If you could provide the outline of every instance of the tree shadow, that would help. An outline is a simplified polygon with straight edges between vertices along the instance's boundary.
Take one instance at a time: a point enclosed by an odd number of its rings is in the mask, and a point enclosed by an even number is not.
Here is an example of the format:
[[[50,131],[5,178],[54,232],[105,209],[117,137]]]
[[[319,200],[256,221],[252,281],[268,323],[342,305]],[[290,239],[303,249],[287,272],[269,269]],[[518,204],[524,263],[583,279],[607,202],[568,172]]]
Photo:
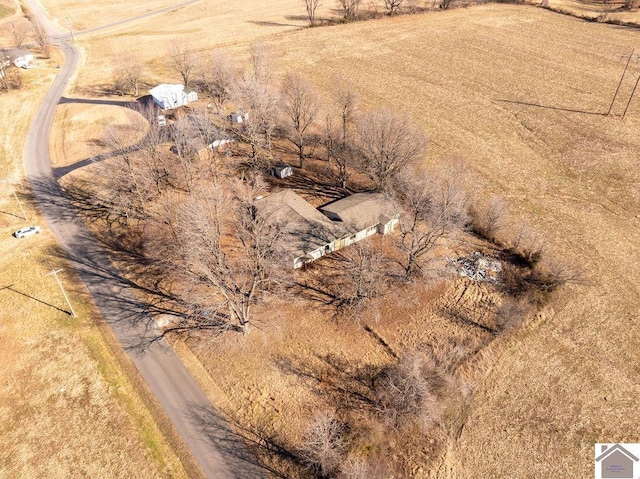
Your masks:
[[[56,167],[52,169],[54,177],[57,180],[78,169],[112,158],[142,150],[148,137],[146,136],[137,142],[129,146],[89,157],[66,166]],[[167,142],[170,138],[170,134],[168,130],[161,130],[160,137],[162,142]],[[132,104],[132,109],[136,104]]]
[[[127,101],[111,100],[92,98],[71,98],[62,96],[57,104],[84,104],[105,105],[109,105],[123,107],[127,108],[134,109],[138,106],[138,102]]]
[[[248,24],[249,23],[260,26],[277,27],[284,27],[303,28],[303,26],[295,24],[289,24],[270,21],[248,21]]]
[[[82,219],[87,217],[91,221],[110,221],[108,207],[96,203],[93,197],[79,188],[63,189],[52,177],[31,178],[32,188],[40,203],[46,207],[45,216],[50,226],[61,240],[64,249],[56,248],[49,252],[51,256],[70,261],[93,297],[104,318],[115,330],[125,349],[141,351],[169,335],[187,336],[204,332],[215,335],[230,331],[240,331],[235,325],[230,325],[227,317],[219,312],[201,311],[171,292],[171,286],[165,284],[166,278],[164,271],[144,254],[141,243],[130,237],[110,231],[98,236],[91,233],[84,224]],[[167,326],[158,327],[153,319],[160,316],[167,319]],[[131,278],[145,278],[143,283]]]
[[[237,479],[256,479],[264,477],[264,471],[273,476],[284,479],[289,477],[265,460],[260,458],[283,460],[297,467],[301,467],[302,462],[292,449],[277,438],[263,430],[242,425],[232,418],[224,417],[218,412],[210,408],[196,406],[191,408],[191,420],[199,426],[217,450],[221,452],[225,462],[231,469]],[[234,430],[233,432],[227,424],[233,424]]]
[[[349,191],[319,178],[315,175],[310,174],[308,171],[294,168],[294,175],[281,179],[274,177],[269,177],[269,182],[274,185],[295,190],[298,192],[307,194],[312,193],[328,199],[339,199],[351,193]]]
[[[7,290],[39,303],[54,309],[60,312],[64,313],[68,315],[73,315],[70,311],[65,310],[32,296],[28,294],[13,288],[13,285],[9,285],[0,288],[0,291]]]
[[[375,382],[383,368],[372,365],[359,365],[332,354],[320,355],[316,354],[310,359],[299,358],[297,361],[287,357],[283,357],[275,361],[275,365],[284,373],[291,375],[304,382],[317,395],[323,398],[336,407],[344,410],[362,409],[375,410],[377,406],[375,394]]]

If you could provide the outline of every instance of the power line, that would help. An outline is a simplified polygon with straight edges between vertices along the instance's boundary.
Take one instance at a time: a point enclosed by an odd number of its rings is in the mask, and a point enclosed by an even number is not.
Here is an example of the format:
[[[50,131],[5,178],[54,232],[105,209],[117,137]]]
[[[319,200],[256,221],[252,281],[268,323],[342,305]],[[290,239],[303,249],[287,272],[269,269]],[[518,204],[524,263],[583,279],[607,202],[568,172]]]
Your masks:
[[[631,53],[627,56],[629,56],[628,60],[621,77],[615,92],[607,114],[608,115],[609,115],[611,111],[618,93],[623,81],[632,58],[635,51],[635,49],[632,49]],[[622,55],[621,59],[625,57],[627,55]]]
[[[608,115],[610,114],[617,96],[627,73],[627,71],[632,60],[635,60],[635,64],[636,63],[640,62],[640,54],[635,53],[635,47],[629,54],[623,55],[622,54],[621,59],[628,58],[628,59],[619,82],[615,92],[607,114]],[[635,83],[627,102],[623,113],[622,118],[624,118],[635,93],[639,82],[640,82],[640,75]]]
[[[24,209],[17,195],[14,187],[10,184],[8,180],[0,180],[3,183],[8,184],[11,188],[12,193],[19,206],[20,209],[25,220],[27,222],[28,218]]]

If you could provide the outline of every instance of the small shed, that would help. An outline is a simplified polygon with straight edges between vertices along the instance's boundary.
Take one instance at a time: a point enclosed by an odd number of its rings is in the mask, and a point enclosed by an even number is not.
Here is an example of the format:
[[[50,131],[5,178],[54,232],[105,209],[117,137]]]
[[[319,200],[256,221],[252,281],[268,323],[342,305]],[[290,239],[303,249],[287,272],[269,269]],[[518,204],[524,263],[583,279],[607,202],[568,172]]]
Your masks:
[[[234,141],[233,139],[225,138],[218,138],[220,139],[216,139],[206,146],[210,149],[220,149],[224,146],[233,142]]]
[[[157,115],[157,119],[159,127],[160,126],[165,126],[167,125],[167,121],[165,115]]]
[[[249,113],[244,111],[236,111],[231,113],[229,118],[232,123],[235,123],[240,124],[245,122],[248,121],[249,117]]]
[[[187,103],[190,103],[198,100],[198,95],[196,91],[192,89],[188,88],[184,88],[183,92],[184,92],[185,95],[186,93]]]
[[[291,166],[285,163],[280,163],[273,166],[273,175],[277,177],[278,178],[282,179],[293,175],[293,170]]]

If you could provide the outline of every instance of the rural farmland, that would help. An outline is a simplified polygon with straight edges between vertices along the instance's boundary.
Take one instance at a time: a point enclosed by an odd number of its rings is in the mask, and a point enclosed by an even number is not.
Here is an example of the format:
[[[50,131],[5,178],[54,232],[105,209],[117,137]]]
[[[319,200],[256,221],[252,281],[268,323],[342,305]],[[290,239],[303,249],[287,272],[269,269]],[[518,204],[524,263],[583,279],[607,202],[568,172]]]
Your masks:
[[[353,477],[358,464],[368,464],[370,477],[588,477],[593,474],[594,442],[637,442],[637,416],[640,285],[634,266],[640,259],[640,136],[640,99],[633,95],[639,67],[632,62],[613,101],[629,53],[640,48],[639,30],[585,20],[528,5],[489,4],[308,28],[302,2],[276,0],[223,7],[200,1],[168,13],[77,36],[83,60],[63,103],[57,107],[50,147],[54,167],[65,173],[59,182],[70,191],[110,189],[108,172],[125,163],[115,155],[93,164],[85,160],[114,150],[106,135],[127,134],[127,146],[137,144],[154,126],[124,102],[135,102],[134,95],[113,95],[115,66],[130,44],[142,45],[135,53],[145,72],[143,91],[160,83],[179,83],[180,76],[171,65],[171,45],[187,45],[203,63],[222,48],[238,69],[249,71],[256,41],[269,60],[269,81],[283,89],[291,71],[308,78],[322,100],[312,133],[321,138],[337,84],[348,83],[357,98],[356,116],[383,109],[409,119],[429,139],[415,171],[434,178],[443,164],[451,177],[462,171],[474,207],[496,195],[508,206],[509,214],[494,245],[466,227],[442,247],[442,256],[463,256],[477,250],[500,257],[501,249],[528,224],[545,264],[569,264],[577,279],[545,293],[520,327],[498,335],[498,320],[508,295],[498,287],[458,277],[426,276],[412,282],[385,282],[393,294],[375,296],[367,308],[334,311],[299,293],[256,304],[249,335],[226,329],[219,334],[171,335],[172,345],[231,428],[248,443],[265,473],[283,477]],[[7,444],[20,434],[19,453],[3,457],[0,466],[12,475],[63,475],[77,471],[110,478],[133,474],[152,465],[154,477],[183,477],[182,452],[159,459],[174,443],[166,426],[150,426],[159,416],[133,392],[113,392],[133,387],[116,341],[107,333],[79,280],[72,276],[74,299],[82,302],[83,318],[66,325],[64,312],[45,312],[42,302],[21,307],[2,326],[13,366],[5,375],[4,416],[18,425],[1,433]],[[432,414],[427,433],[409,421],[387,434],[375,389],[423,346],[437,353],[447,343],[463,353],[437,393],[443,414]],[[48,417],[41,404],[54,396],[35,396],[29,408],[16,409],[12,397],[36,390],[34,374],[54,354],[48,381],[71,364],[83,364],[68,382],[78,404],[90,411],[101,429],[85,437],[107,451],[104,464],[113,464],[120,453],[134,458],[124,466],[107,471],[92,451],[82,449],[83,433],[74,435],[80,451],[73,457],[62,447],[59,466],[32,452],[39,429],[28,430],[27,418],[53,435],[70,414],[62,398],[55,403],[56,416]],[[100,239],[126,239],[127,251],[113,251],[114,261],[132,281],[151,286],[159,268],[129,262],[138,252],[160,261],[139,246],[154,232],[166,232],[160,222],[143,219],[108,227],[96,220],[89,225]],[[1,168],[14,185],[21,184],[20,149],[47,76],[31,90],[0,94],[0,102],[19,119],[3,139]],[[319,141],[289,180],[266,180],[266,191],[290,186],[317,207],[339,196],[323,182],[325,144]],[[345,463],[328,474],[306,447],[310,421],[319,410],[335,415],[345,424],[340,431]],[[2,241],[3,262],[13,283],[30,284],[23,268],[53,267],[62,255],[45,229],[45,245]],[[72,16],[74,28],[84,30],[125,19],[117,2],[95,4],[102,19],[76,1],[44,1],[50,17]],[[239,125],[225,128],[239,139],[201,175],[236,185],[240,169],[251,163],[247,137]],[[167,197],[149,199],[150,212],[168,211],[195,186],[168,167]],[[267,160],[299,165],[296,148],[276,130]],[[330,257],[294,276],[309,291],[333,266]],[[18,228],[13,195],[1,198],[5,237]],[[391,256],[402,228],[387,236],[375,236],[367,243]],[[374,187],[361,170],[350,175],[351,193]],[[172,6],[170,1],[137,4],[128,17]],[[208,290],[201,284],[175,287],[170,293],[202,295]],[[33,318],[23,330],[16,325],[33,316],[53,319],[55,328],[49,332]],[[2,316],[15,309],[16,295],[0,296]],[[320,5],[318,17],[339,17],[332,5]],[[53,292],[38,290],[33,296],[55,303]],[[25,187],[19,191],[34,216],[36,210]],[[109,419],[96,412],[101,406],[114,413]],[[24,371],[19,380],[9,380],[10,371]],[[187,276],[162,278],[176,284]],[[204,112],[210,99],[200,94]],[[18,109],[10,94],[22,99]],[[372,259],[364,248],[359,258]]]

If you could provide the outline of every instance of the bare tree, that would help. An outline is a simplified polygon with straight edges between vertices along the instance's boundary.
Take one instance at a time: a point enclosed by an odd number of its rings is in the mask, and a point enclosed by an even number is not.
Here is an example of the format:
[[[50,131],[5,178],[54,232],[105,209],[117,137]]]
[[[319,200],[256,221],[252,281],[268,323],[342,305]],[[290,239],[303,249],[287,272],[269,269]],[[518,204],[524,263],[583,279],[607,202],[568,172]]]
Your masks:
[[[45,29],[41,26],[35,17],[30,17],[32,24],[34,37],[42,53],[45,58],[50,58],[51,52],[51,39],[49,35]]]
[[[248,113],[248,117],[243,123],[238,125],[236,131],[239,137],[249,144],[251,148],[251,161],[254,166],[259,166],[260,159],[259,155],[261,149],[265,147],[270,157],[272,148],[272,136],[276,126],[277,96],[269,84],[251,79],[245,79],[236,83],[232,89],[232,98],[240,109]]]
[[[326,282],[324,286],[333,298],[333,303],[339,315],[357,318],[362,311],[371,304],[373,299],[384,294],[388,278],[388,267],[383,253],[368,242],[359,242],[327,257],[321,266],[325,272],[323,276]]]
[[[340,187],[345,189],[352,172],[351,168],[355,165],[356,153],[352,145],[343,141],[344,133],[341,128],[337,127],[329,115],[325,120],[324,144],[327,155],[327,161],[335,167],[337,180]]]
[[[151,101],[138,102],[133,109],[139,113],[146,124],[134,124],[132,130],[137,131],[144,130],[144,135],[132,148],[136,150],[136,160],[145,172],[146,178],[153,186],[154,196],[158,197],[166,192],[169,187],[177,182],[173,166],[175,162],[175,158],[169,158],[169,154],[164,146],[170,139],[169,129],[161,126],[158,121],[159,108]]]
[[[300,164],[301,169],[306,157],[305,148],[307,144],[309,129],[314,122],[320,106],[319,96],[307,78],[298,73],[288,73],[285,77],[282,84],[281,91],[282,98],[281,105],[283,111],[287,122],[287,139],[297,147]]]
[[[269,84],[271,79],[272,59],[272,53],[268,46],[262,42],[255,42],[251,44],[250,52],[251,70],[250,78],[257,83]]]
[[[325,411],[319,413],[314,417],[304,435],[300,449],[301,456],[309,468],[313,469],[322,477],[328,477],[338,469],[343,459],[347,444],[344,436],[346,431],[344,425],[340,423],[332,412]]]
[[[470,209],[470,214],[472,218],[472,224],[474,229],[477,233],[490,240],[494,241],[499,232],[503,230],[507,226],[508,206],[500,197],[492,196],[491,198],[473,205]]]
[[[173,145],[172,150],[177,156],[181,169],[182,186],[188,192],[192,191],[196,182],[199,177],[197,169],[198,167],[198,156],[201,146],[196,128],[190,120],[188,116],[185,115],[180,117],[173,123],[172,134]]]
[[[341,123],[342,137],[341,139],[344,144],[350,143],[350,132],[353,125],[357,107],[358,99],[352,84],[347,81],[343,78],[338,77],[334,79],[335,88],[334,93],[334,100],[337,107]]]
[[[451,235],[465,226],[468,221],[466,207],[471,195],[464,186],[464,173],[461,166],[426,172],[407,172],[399,181],[397,188],[401,212],[400,222],[399,249],[402,255],[401,264],[404,270],[404,279],[409,280],[416,275],[425,273],[425,266],[431,259],[430,254],[442,239]]]
[[[331,119],[327,119],[325,131],[325,143],[329,160],[333,160],[336,166],[338,179],[342,188],[346,188],[347,182],[350,175],[350,168],[354,166],[356,156],[352,142],[351,132],[354,120],[357,102],[357,97],[351,84],[341,78],[334,79],[335,89],[334,98],[340,122],[340,133],[338,135]]]
[[[355,20],[358,15],[358,11],[362,0],[336,0],[343,13],[344,18],[348,20]]]
[[[226,101],[230,99],[232,87],[237,80],[239,75],[231,57],[225,50],[219,49],[210,56],[208,68],[203,71],[203,85],[208,92],[213,96],[218,107],[222,108]]]
[[[384,0],[384,4],[388,14],[391,15],[397,13],[404,2],[404,0]]]
[[[533,277],[533,283],[543,291],[551,292],[564,285],[569,284],[583,284],[587,283],[584,273],[582,269],[550,254],[546,254],[536,266]]]
[[[532,228],[525,222],[521,221],[517,226],[514,234],[506,241],[508,248],[530,266],[533,266],[543,258],[543,254],[547,246],[545,239],[539,232]]]
[[[256,208],[254,199],[262,188],[261,181],[252,183],[236,181],[232,185],[232,193],[225,192],[220,186],[208,187],[190,196],[189,201],[180,209],[176,248],[179,253],[179,258],[174,267],[182,271],[186,284],[190,285],[191,291],[187,300],[197,310],[207,310],[220,317],[225,317],[225,323],[237,331],[248,333],[252,322],[253,307],[282,280],[283,269],[280,254],[280,240],[286,232],[286,226],[277,224]]]
[[[308,19],[310,24],[310,26],[314,26],[316,21],[316,10],[320,4],[320,0],[304,0]]]
[[[195,71],[197,64],[196,56],[186,43],[177,42],[173,44],[170,54],[170,64],[173,69],[181,78],[185,87],[189,87],[190,82]]]
[[[21,22],[13,22],[11,25],[11,33],[14,44],[16,48],[22,48],[25,42],[29,35],[29,29],[25,23]]]
[[[139,146],[136,142],[139,131],[145,128],[144,122],[141,118],[139,123],[130,127],[108,126],[102,136],[102,143],[114,158],[107,161],[100,162],[97,167],[102,187],[97,190],[95,194],[98,202],[110,209],[110,215],[123,224],[148,218],[152,199],[157,197],[160,192],[155,179],[156,173],[150,169],[150,163],[141,160]]]
[[[116,86],[121,93],[125,93],[130,90],[134,96],[138,96],[140,84],[145,74],[142,62],[134,55],[130,53],[125,53],[120,55],[115,72]]]
[[[420,160],[424,154],[427,143],[426,137],[420,129],[410,123],[409,118],[399,116],[387,110],[375,110],[364,115],[359,119],[358,128],[357,149],[362,162],[362,168],[374,183],[377,191],[389,191],[395,178],[401,172]]]
[[[429,430],[439,421],[442,411],[436,396],[434,384],[442,381],[440,375],[426,359],[422,353],[413,351],[405,355],[394,365],[384,371],[376,383],[376,389],[378,406],[384,420],[390,427],[399,428],[409,419],[417,419],[425,431]]]
[[[21,88],[22,84],[22,78],[20,74],[19,69],[12,65],[10,57],[4,52],[0,52],[0,90],[7,91]]]

